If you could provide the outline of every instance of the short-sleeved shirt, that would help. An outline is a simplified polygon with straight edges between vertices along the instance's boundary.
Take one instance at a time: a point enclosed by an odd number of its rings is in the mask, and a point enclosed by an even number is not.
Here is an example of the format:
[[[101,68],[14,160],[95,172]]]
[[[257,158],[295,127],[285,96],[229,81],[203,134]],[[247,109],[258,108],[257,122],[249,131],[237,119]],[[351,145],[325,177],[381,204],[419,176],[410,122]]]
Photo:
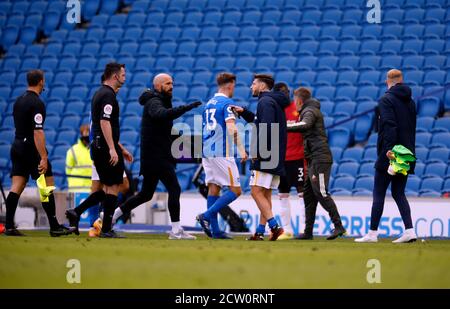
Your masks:
[[[221,93],[217,93],[206,104],[203,114],[203,157],[234,157],[234,151],[230,147],[233,143],[233,139],[229,139],[229,143],[227,145],[227,136],[226,121],[232,119],[236,119],[231,107],[234,103],[232,99]]]
[[[25,93],[18,97],[14,105],[13,112],[14,121],[15,127],[15,137],[20,140],[27,141],[34,144],[34,130],[43,130],[46,116],[46,112],[44,103],[39,97],[37,93],[27,90]]]
[[[114,144],[117,145],[119,141],[120,136],[119,115],[119,105],[117,100],[115,91],[110,87],[106,85],[102,85],[95,93],[92,100],[91,109],[91,128],[94,139],[100,137],[102,143],[106,144],[106,141],[103,135],[101,128],[100,121],[105,120],[110,122],[112,130],[112,135]]]

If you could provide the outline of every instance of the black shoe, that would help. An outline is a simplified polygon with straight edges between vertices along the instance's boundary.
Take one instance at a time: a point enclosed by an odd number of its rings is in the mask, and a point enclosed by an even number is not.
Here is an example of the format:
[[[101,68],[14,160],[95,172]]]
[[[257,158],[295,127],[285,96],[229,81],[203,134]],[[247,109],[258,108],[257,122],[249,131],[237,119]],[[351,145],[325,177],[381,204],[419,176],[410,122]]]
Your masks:
[[[57,237],[64,236],[72,234],[72,230],[62,225],[59,225],[58,228],[54,229],[50,229],[50,233],[49,231],[51,237]]]
[[[296,237],[293,239],[298,240],[313,240],[313,235],[311,234],[306,233],[302,233],[300,234]]]
[[[332,231],[331,235],[327,237],[327,240],[333,240],[340,236],[343,236],[346,232],[345,228],[341,226],[332,230]]]
[[[247,240],[252,241],[263,241],[264,239],[264,234],[260,233],[256,233],[251,236],[252,237],[247,238]]]
[[[199,223],[206,235],[211,238],[212,237],[212,233],[210,229],[210,225],[209,221],[205,218],[203,214],[199,214],[196,218],[196,219]]]
[[[5,236],[25,236],[25,235],[15,228],[10,228],[12,229],[6,229],[4,233]]]
[[[79,235],[79,222],[80,218],[78,214],[72,209],[68,210],[67,210],[65,214],[67,218],[69,221],[69,225],[72,229],[72,232],[77,235]]]
[[[104,233],[106,232],[101,232],[99,236],[101,238],[125,238],[125,237],[121,235],[116,233],[114,230],[109,230],[111,231]]]

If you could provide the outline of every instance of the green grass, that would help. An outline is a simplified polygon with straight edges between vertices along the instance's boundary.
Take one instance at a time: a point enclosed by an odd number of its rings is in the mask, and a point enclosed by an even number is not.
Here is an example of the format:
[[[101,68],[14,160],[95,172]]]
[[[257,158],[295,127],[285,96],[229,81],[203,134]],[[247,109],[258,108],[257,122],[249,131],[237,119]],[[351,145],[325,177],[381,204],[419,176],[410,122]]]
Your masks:
[[[28,231],[26,237],[0,237],[0,288],[450,288],[450,241],[432,240],[410,244],[393,245],[388,238],[376,244],[357,244],[350,239],[302,241],[248,242],[242,236],[230,241],[225,240],[213,241],[202,237],[195,241],[169,241],[165,235],[128,234],[126,239],[89,239],[86,235],[55,238],[50,238],[46,232]],[[66,275],[69,270],[66,266],[68,259],[78,259],[81,264],[81,284],[70,284],[66,282]],[[369,269],[365,265],[369,259],[378,259],[381,264],[381,284],[367,284],[366,276]]]

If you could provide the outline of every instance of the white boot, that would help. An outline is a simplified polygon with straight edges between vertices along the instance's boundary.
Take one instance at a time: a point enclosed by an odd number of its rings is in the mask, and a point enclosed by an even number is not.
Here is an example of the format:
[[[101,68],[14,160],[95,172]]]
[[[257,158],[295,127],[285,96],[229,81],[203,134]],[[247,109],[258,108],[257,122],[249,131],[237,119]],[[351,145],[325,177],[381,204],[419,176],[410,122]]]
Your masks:
[[[378,242],[378,237],[377,239],[378,233],[377,231],[369,230],[369,232],[364,236],[360,238],[357,238],[353,241],[357,242],[362,243],[370,242],[373,243]]]
[[[394,243],[407,243],[414,242],[417,240],[417,236],[413,228],[409,229],[406,229],[402,236],[399,238],[391,242]]]

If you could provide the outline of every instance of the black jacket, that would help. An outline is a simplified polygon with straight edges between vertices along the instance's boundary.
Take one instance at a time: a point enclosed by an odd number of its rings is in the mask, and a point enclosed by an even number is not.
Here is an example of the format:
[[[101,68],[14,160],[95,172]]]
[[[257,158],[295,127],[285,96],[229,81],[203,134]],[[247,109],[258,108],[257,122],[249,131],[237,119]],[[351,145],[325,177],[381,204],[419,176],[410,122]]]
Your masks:
[[[289,98],[281,92],[262,92],[259,97],[256,115],[245,109],[241,116],[248,122],[254,122],[257,128],[252,133],[252,143],[250,151],[250,155],[254,157],[256,155],[252,153],[252,149],[257,149],[256,158],[251,161],[251,170],[256,170],[276,175],[285,175],[284,164],[284,160],[286,152],[287,137],[286,124],[286,119],[284,110],[290,103]],[[267,155],[260,154],[261,147],[264,149],[268,148],[271,153],[271,149],[276,149],[278,153],[278,161],[275,162],[274,167],[267,168],[264,165],[271,161],[271,157],[267,158]],[[271,124],[275,123],[279,125],[278,141],[271,141]],[[261,124],[267,124],[265,147],[260,139],[256,137],[262,129]]]
[[[139,103],[144,106],[141,127],[141,174],[144,174],[144,171],[158,166],[161,158],[176,163],[171,152],[171,145],[176,136],[171,135],[171,132],[174,120],[198,105],[192,104],[172,108],[172,98],[167,96],[152,89],[149,89],[142,94],[139,99]]]
[[[377,152],[378,157],[375,166],[376,170],[387,171],[390,162],[386,156],[387,151],[392,149],[394,146],[399,144],[404,146],[410,150],[415,154],[416,110],[416,105],[412,98],[411,88],[403,83],[392,86],[379,100],[377,108],[378,129]],[[415,163],[412,163],[409,173],[414,173]]]
[[[312,98],[305,101],[300,111],[300,122],[288,125],[288,132],[299,132],[303,133],[305,158],[312,163],[332,163],[333,161],[332,154],[329,146],[325,128],[323,115],[320,110],[320,102],[313,98]]]

